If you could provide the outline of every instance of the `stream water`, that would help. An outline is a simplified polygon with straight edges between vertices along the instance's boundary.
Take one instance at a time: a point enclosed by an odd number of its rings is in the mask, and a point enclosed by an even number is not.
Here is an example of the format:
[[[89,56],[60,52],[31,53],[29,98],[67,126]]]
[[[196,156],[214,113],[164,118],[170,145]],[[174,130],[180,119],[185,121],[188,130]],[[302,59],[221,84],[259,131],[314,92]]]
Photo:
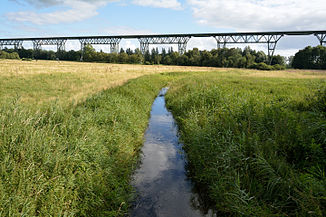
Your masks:
[[[135,205],[129,216],[138,217],[153,217],[157,216],[172,217],[186,217],[209,216],[203,214],[198,207],[198,196],[192,192],[192,186],[191,181],[187,178],[185,168],[185,159],[181,144],[179,143],[178,136],[177,126],[171,113],[166,109],[164,96],[167,92],[167,88],[163,88],[154,102],[152,108],[151,115],[145,137],[145,141],[142,150],[142,163],[135,173],[132,183],[136,189],[138,196]]]

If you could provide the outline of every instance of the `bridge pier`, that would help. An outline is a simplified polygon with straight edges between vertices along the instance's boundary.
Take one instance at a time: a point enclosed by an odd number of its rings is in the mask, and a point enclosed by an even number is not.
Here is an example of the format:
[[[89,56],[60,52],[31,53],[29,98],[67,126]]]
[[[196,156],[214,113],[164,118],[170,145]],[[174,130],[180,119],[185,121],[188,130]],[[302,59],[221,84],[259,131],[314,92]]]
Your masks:
[[[268,52],[269,64],[271,65],[274,54],[276,48],[277,42],[284,36],[282,35],[271,35],[269,36],[268,37],[268,42],[267,40],[268,46]]]
[[[217,43],[217,48],[221,48],[221,44],[225,48],[227,43],[233,44],[242,43],[263,43],[267,44],[268,49],[268,53],[269,63],[270,65],[272,63],[272,59],[276,48],[277,42],[285,35],[283,34],[275,34],[269,33],[271,34],[265,33],[267,34],[261,33],[232,33],[230,34],[223,34],[215,36],[213,36],[215,39]]]
[[[121,41],[121,38],[111,38],[109,45],[110,43],[110,53],[119,53],[119,45]]]
[[[67,40],[57,40],[57,52],[60,52],[65,51],[65,45]]]
[[[17,49],[22,49],[23,48],[22,43],[23,45],[23,41],[20,40],[15,43],[14,44],[14,49],[19,50]]]
[[[101,37],[97,38],[85,38],[79,39],[79,40],[81,44],[81,50],[83,51],[85,46],[88,45],[110,45],[110,52],[113,53],[118,53],[119,51],[119,44],[121,40],[121,38],[108,38]]]
[[[33,40],[33,49],[34,51],[38,51],[42,49],[42,46],[40,45],[42,45],[39,40]]]
[[[140,38],[138,39],[140,43],[140,50],[143,55],[147,52],[149,52],[149,47],[150,43],[149,40],[150,42],[149,38]]]
[[[323,46],[325,44],[326,47],[326,33],[323,34],[314,34],[320,42],[320,45]]]
[[[23,40],[15,39],[1,40],[0,38],[0,49],[2,50],[4,46],[8,45],[10,46],[14,46],[14,49],[22,49]]]
[[[185,53],[186,52],[187,44],[190,39],[190,37],[182,37],[179,39],[178,46],[178,51],[180,55],[181,53],[181,55]]]
[[[86,45],[110,45],[110,52],[113,53],[118,53],[119,51],[119,46],[121,39],[121,37],[92,37],[88,38],[83,38],[79,39],[79,40],[81,44],[81,53],[82,51],[81,61],[83,60],[84,56],[84,49]]]
[[[226,36],[214,36],[215,39],[217,43],[217,48],[219,49],[223,47],[224,48],[226,48],[226,44],[229,42],[229,38]]]
[[[32,39],[33,45],[33,49],[36,50],[40,50],[42,49],[42,45],[56,45],[57,47],[57,52],[60,52],[65,50],[65,44],[67,40],[65,39],[34,39],[33,41]]]
[[[147,36],[145,37],[138,37],[138,39],[140,43],[140,49],[142,54],[145,54],[148,50],[149,52],[149,45],[152,44],[177,44],[178,46],[178,51],[180,54],[184,54],[186,51],[187,44],[191,37],[192,36],[175,36],[177,37],[169,36]]]

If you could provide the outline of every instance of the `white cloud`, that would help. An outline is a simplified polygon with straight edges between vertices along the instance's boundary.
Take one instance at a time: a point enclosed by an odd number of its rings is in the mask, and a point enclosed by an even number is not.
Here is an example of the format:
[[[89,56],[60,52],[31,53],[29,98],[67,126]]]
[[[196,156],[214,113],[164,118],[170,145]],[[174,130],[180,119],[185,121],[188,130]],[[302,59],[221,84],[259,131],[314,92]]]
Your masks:
[[[325,0],[272,0],[188,0],[188,4],[191,6],[194,16],[200,24],[212,26],[217,28],[241,31],[253,31],[276,30],[303,30],[326,29],[326,23],[324,22],[326,19],[326,5]]]
[[[66,9],[61,9],[51,12],[38,12],[30,11],[10,12],[6,14],[7,18],[12,21],[30,23],[38,25],[52,24],[67,23],[71,23],[84,20],[92,17],[98,15],[97,9],[111,2],[116,2],[121,0],[11,0],[18,3],[31,5],[37,8],[41,8],[57,6],[62,6]],[[181,9],[181,4],[176,0],[132,0],[132,3],[138,5],[151,7],[164,8],[174,9],[176,10]]]
[[[62,5],[68,8],[64,10],[58,10],[53,12],[37,13],[32,11],[12,12],[6,14],[7,18],[12,21],[21,22],[31,23],[39,25],[52,24],[67,23],[71,23],[84,20],[97,15],[98,14],[97,9],[102,6],[106,4],[116,0],[97,0],[93,1],[81,0],[37,0],[35,1],[27,0],[27,2],[38,7],[41,6],[48,7],[58,5]]]
[[[182,9],[181,3],[177,0],[134,0],[131,2],[137,5],[144,6],[146,6],[160,8],[167,8],[171,9],[178,10]]]
[[[77,3],[81,2],[93,4],[93,3],[104,2],[108,2],[108,0],[10,0],[17,2],[21,4],[29,4],[38,7],[48,7],[58,5],[68,5],[72,3],[73,2]]]

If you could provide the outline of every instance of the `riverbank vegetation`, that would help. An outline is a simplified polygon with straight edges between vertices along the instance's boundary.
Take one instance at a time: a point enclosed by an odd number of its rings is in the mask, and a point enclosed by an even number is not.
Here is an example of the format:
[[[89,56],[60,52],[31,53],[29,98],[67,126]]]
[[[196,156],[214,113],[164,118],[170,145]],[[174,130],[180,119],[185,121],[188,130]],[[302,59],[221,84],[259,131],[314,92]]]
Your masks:
[[[167,96],[167,102],[180,125],[180,130],[190,164],[192,179],[200,186],[209,186],[205,191],[215,210],[227,215],[323,215],[325,211],[325,97],[324,91],[326,74],[322,71],[268,71],[196,67],[128,65],[50,61],[34,61],[0,60],[0,216],[48,216],[53,215],[74,216],[123,216],[128,213],[132,191],[130,184],[130,176],[135,168],[153,100],[161,88],[168,85],[170,89]]]
[[[56,104],[49,106],[46,110],[32,111],[15,101],[0,106],[0,216],[124,216],[128,211],[131,195],[130,176],[136,165],[140,148],[143,141],[143,134],[146,128],[152,103],[161,88],[166,85],[169,76],[157,74],[140,78],[128,82],[122,86],[103,91],[74,106],[67,106],[63,107]]]
[[[175,71],[179,72],[197,70],[213,70],[208,68],[159,66],[124,65],[45,61],[30,61],[0,60],[0,196],[0,216],[124,216],[129,210],[132,189],[129,183],[131,174],[135,168],[143,138],[143,134],[146,128],[152,103],[161,88],[166,85],[168,81],[173,80],[173,76],[161,75],[161,73]]]
[[[303,79],[295,76],[291,72],[286,76],[268,76],[257,77],[253,73],[247,76],[245,72],[231,73],[216,73],[194,74],[178,81],[172,85],[167,96],[167,105],[172,111],[179,125],[181,136],[187,155],[191,179],[195,182],[204,196],[207,203],[217,211],[218,215],[233,216],[326,216],[326,166],[326,115],[325,111],[326,103],[326,84],[325,79]]]

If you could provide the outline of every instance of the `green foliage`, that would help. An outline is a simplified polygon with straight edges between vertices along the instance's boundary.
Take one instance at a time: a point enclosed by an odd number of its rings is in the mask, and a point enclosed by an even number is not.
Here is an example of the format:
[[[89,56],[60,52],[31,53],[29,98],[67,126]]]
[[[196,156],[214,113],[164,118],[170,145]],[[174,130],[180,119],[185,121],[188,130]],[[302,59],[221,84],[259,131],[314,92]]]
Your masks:
[[[251,69],[266,70],[268,71],[273,70],[284,70],[287,68],[283,65],[276,64],[274,65],[268,65],[265,63],[262,62],[258,63],[253,63],[250,67]]]
[[[164,48],[160,54],[157,48],[152,50],[151,52],[147,51],[143,56],[138,48],[134,51],[127,49],[126,52],[121,48],[120,53],[110,53],[98,52],[90,45],[85,45],[83,52],[83,61],[94,62],[120,63],[139,64],[144,64],[148,65],[157,64],[171,65],[192,66],[224,67],[243,68],[253,68],[263,70],[279,70],[284,69],[285,63],[285,58],[278,55],[273,57],[272,62],[272,67],[266,66],[268,59],[265,53],[261,51],[257,52],[247,47],[243,50],[239,48],[230,48],[214,49],[210,51],[201,51],[197,48],[187,51],[185,54],[181,55],[177,52],[173,52],[172,48],[167,51]],[[21,49],[17,51],[21,58],[30,58],[55,60],[57,56],[61,60],[79,61],[82,55],[81,51],[64,51],[57,53],[50,51],[41,50],[39,51]],[[15,50],[7,50],[9,52],[14,52]]]
[[[249,67],[253,69],[264,70],[268,70],[266,71],[273,70],[284,70],[286,69],[285,65],[281,65],[277,64],[273,65],[268,65],[265,63],[262,62],[258,63],[254,63]]]
[[[88,45],[85,46],[83,50],[83,57],[84,59],[82,60],[87,61],[94,61],[95,55],[97,55],[96,51],[92,46],[88,44]]]
[[[276,64],[280,65],[285,66],[286,62],[286,58],[279,55],[274,55],[276,56],[273,56],[272,60],[271,65],[276,65]]]
[[[262,62],[258,63],[253,63],[255,64],[251,65],[251,68],[261,70],[273,70],[273,66],[267,65],[266,63]]]
[[[65,108],[54,104],[37,112],[33,112],[23,107],[16,101],[1,105],[0,112],[0,216],[124,216],[128,212],[131,190],[129,183],[131,174],[136,164],[140,147],[143,141],[143,134],[146,128],[151,105],[160,88],[166,84],[168,76],[164,75],[146,76],[129,82],[123,86],[104,91],[88,99],[83,103]]]
[[[313,47],[309,46],[304,49],[296,53],[293,59],[292,65],[294,68],[303,69],[326,69],[326,47],[322,46]]]
[[[20,59],[20,58],[17,52],[12,52],[10,53],[3,51],[0,50],[0,59]]]
[[[316,91],[321,86],[325,87],[325,81],[289,79],[244,78],[233,76],[226,76],[215,73],[205,73],[205,74],[190,76],[175,83],[170,89],[167,96],[167,105],[172,111],[178,123],[188,160],[191,177],[208,198],[209,202],[220,215],[233,216],[326,216],[326,199],[326,124],[325,107],[326,91]],[[312,97],[306,98],[309,93]]]

